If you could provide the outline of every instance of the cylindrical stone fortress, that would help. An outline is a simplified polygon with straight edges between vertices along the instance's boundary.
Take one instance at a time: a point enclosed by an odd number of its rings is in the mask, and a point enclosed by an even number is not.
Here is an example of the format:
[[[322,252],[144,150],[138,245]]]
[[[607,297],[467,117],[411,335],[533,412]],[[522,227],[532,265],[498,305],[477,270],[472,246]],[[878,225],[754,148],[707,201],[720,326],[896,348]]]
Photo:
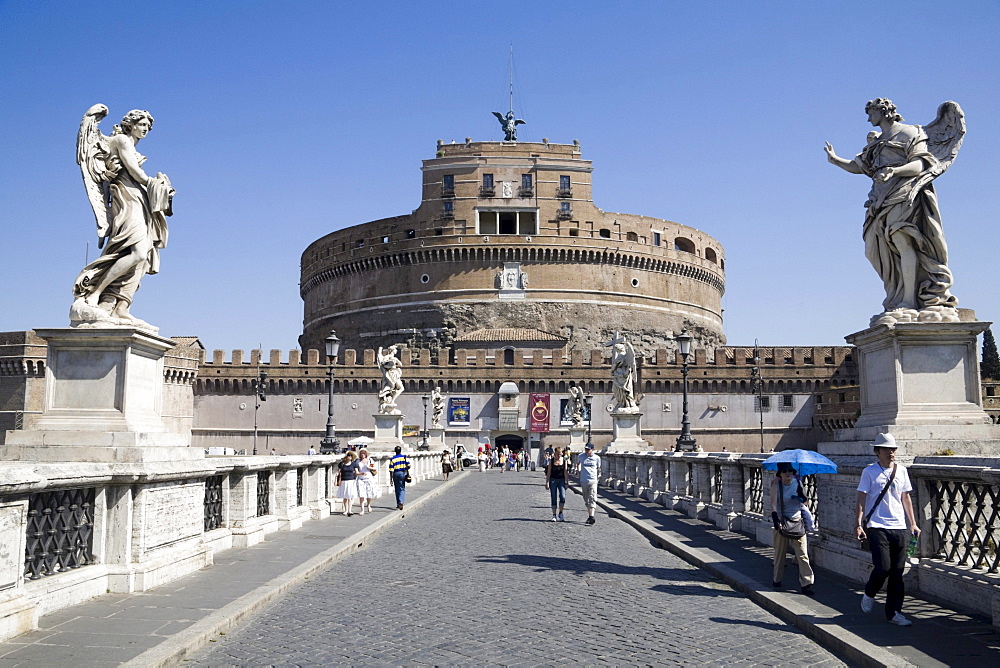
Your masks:
[[[581,159],[579,144],[468,142],[464,144],[438,144],[436,158],[423,161],[423,194],[420,206],[411,214],[359,224],[327,235],[312,243],[302,255],[300,292],[305,304],[301,349],[323,349],[323,340],[333,328],[349,347],[368,348],[408,341],[451,343],[482,329],[529,328],[559,336],[571,348],[590,350],[607,341],[615,330],[626,332],[640,351],[669,345],[667,338],[686,328],[701,348],[723,345],[721,300],[725,285],[723,246],[699,230],[670,221],[633,214],[606,213],[592,204],[592,162]]]

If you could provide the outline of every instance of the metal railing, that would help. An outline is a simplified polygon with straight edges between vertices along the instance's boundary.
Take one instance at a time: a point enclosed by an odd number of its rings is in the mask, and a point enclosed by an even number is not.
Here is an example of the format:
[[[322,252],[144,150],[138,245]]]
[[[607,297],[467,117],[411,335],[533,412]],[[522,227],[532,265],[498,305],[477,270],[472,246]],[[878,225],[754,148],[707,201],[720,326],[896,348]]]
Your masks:
[[[92,487],[81,489],[69,489],[31,494],[28,505],[24,575],[26,579],[33,580],[94,563],[93,545],[94,535],[94,506],[96,489]]]

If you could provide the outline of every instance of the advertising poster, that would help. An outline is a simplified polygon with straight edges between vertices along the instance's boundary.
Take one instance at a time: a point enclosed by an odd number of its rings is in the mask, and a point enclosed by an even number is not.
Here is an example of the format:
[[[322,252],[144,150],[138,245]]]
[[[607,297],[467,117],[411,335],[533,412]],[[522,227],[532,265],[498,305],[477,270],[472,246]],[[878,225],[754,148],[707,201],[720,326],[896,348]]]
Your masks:
[[[550,393],[531,393],[529,399],[529,406],[530,426],[529,431],[534,432],[548,432],[550,429],[549,425],[550,415]]]
[[[418,437],[420,434],[420,425],[405,425],[405,423],[402,427],[402,437],[407,438]]]
[[[448,407],[448,421],[450,425],[469,425],[471,417],[470,398],[464,398],[450,397]]]
[[[569,399],[560,399],[560,424],[564,426],[569,426],[573,424],[572,414],[573,406],[573,402]],[[590,406],[584,405],[582,412],[583,423],[585,424],[590,422]]]

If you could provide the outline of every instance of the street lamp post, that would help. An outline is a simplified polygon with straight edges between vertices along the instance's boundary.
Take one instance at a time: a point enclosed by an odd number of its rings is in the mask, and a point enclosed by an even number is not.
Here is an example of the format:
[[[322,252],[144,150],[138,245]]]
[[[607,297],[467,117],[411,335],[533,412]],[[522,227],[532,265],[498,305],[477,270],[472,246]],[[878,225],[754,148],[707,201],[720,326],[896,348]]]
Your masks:
[[[320,454],[332,453],[337,455],[340,451],[340,441],[335,435],[334,408],[333,409],[334,391],[333,381],[334,373],[334,364],[339,352],[340,340],[336,335],[335,330],[331,330],[330,334],[325,340],[325,345],[328,364],[328,415],[325,435],[321,442]]]
[[[760,452],[765,453],[764,442],[764,416],[763,393],[763,384],[762,373],[760,365],[760,353],[757,339],[755,337],[754,358],[754,365],[751,370],[751,392],[757,391],[758,407],[760,418]]]
[[[423,438],[421,446],[421,450],[428,450],[429,448],[428,444],[427,417],[427,410],[430,398],[427,394],[422,396],[423,410]]]
[[[682,357],[683,398],[682,409],[682,419],[681,432],[676,441],[675,451],[700,451],[695,438],[691,435],[688,410],[688,359],[691,349],[692,337],[684,330],[674,338],[678,345],[678,349]]]
[[[258,424],[258,411],[262,402],[266,401],[265,383],[267,378],[267,373],[258,369],[258,377],[251,382],[255,393],[254,419],[253,436],[253,445],[252,454],[257,456]]]
[[[593,414],[591,405],[592,403],[593,395],[588,394],[584,397],[587,408],[588,427],[587,446],[593,446],[592,437],[592,426]]]

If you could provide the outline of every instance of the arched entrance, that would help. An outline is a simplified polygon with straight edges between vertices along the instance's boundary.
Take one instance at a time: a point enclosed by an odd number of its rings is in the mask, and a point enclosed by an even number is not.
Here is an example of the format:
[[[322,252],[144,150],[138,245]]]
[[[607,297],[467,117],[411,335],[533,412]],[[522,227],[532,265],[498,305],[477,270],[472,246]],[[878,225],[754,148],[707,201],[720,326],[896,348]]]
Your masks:
[[[493,442],[496,447],[506,446],[511,452],[518,452],[524,448],[524,437],[508,434],[506,435],[498,436],[493,439]]]

